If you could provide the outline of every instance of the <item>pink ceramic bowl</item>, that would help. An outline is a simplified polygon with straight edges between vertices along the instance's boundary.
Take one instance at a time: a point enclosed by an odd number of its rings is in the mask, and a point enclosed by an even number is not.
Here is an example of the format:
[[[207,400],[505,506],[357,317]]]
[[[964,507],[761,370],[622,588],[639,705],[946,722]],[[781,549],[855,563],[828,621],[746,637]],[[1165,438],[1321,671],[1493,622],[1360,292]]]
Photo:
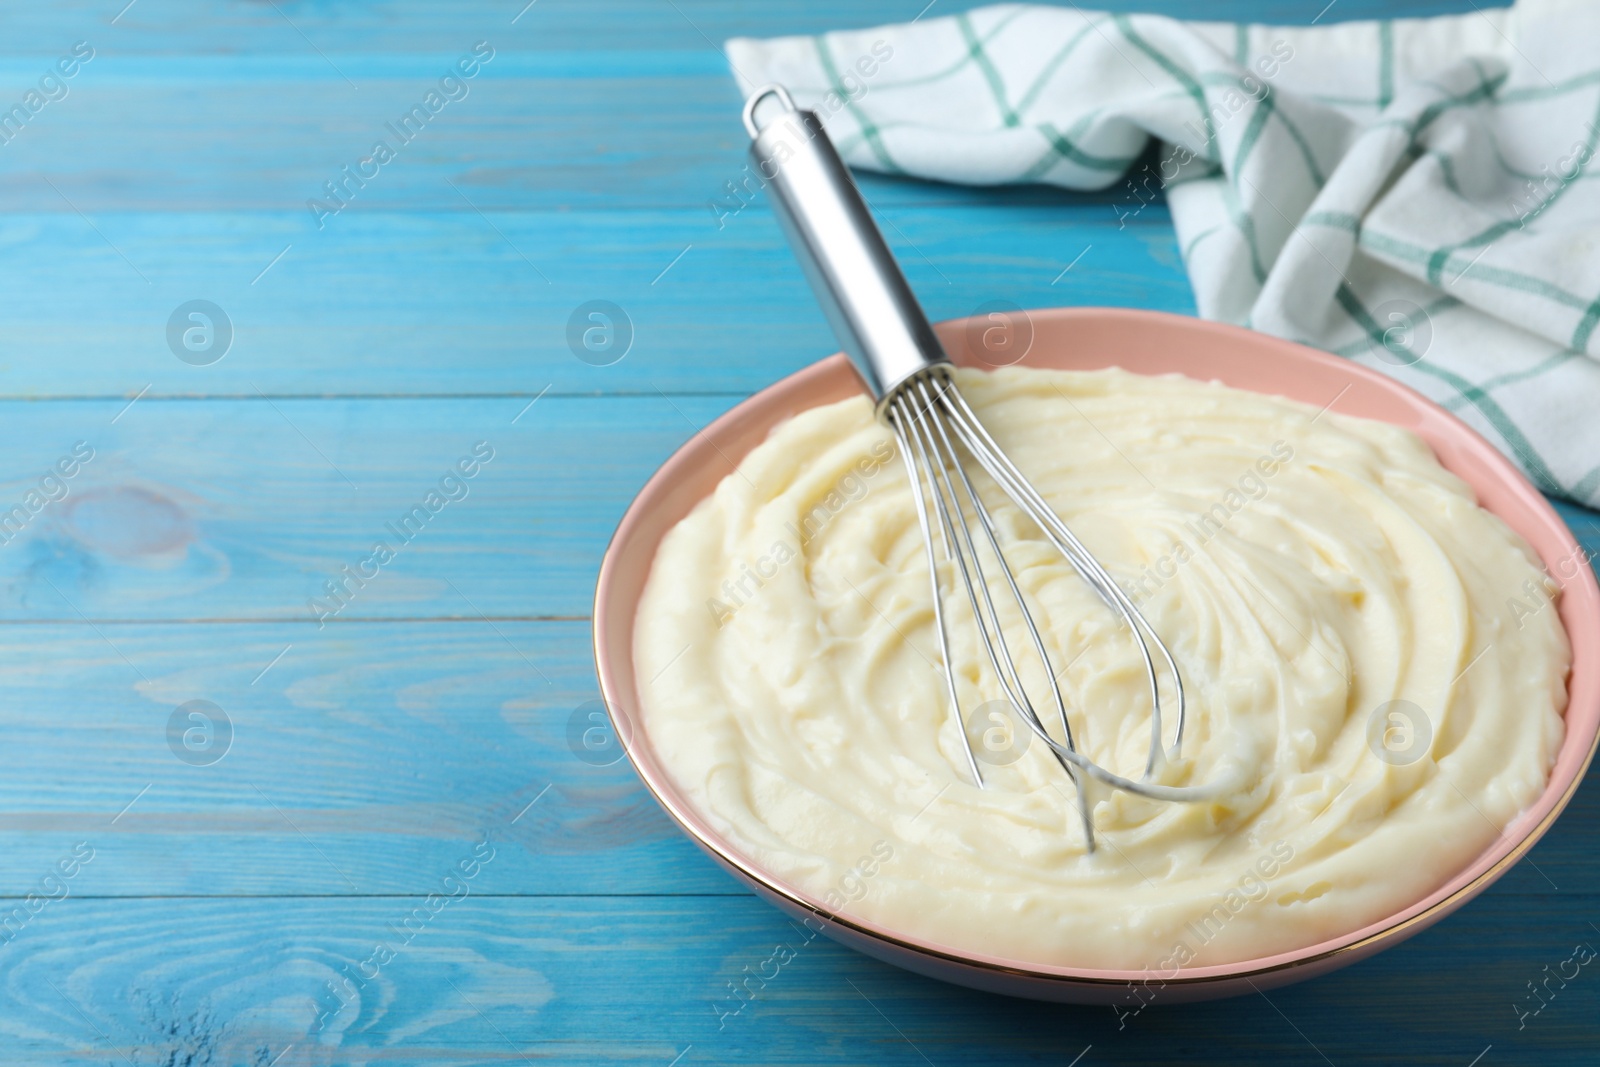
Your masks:
[[[638,722],[632,639],[635,612],[660,539],[780,422],[798,412],[861,392],[859,381],[843,355],[836,354],[785,379],[735,407],[685,444],[644,487],[622,520],[603,560],[592,622],[601,691],[638,774],[660,803],[690,837],[761,896],[852,948],[916,972],[975,988],[1030,998],[1107,1004],[1126,998],[1129,984],[1147,979],[1142,972],[1061,967],[963,952],[877,924],[831,915],[820,900],[755,865],[726,844],[677,789]],[[1034,333],[1026,365],[1073,369],[1119,367],[1142,374],[1179,373],[1257,392],[1282,396],[1407,427],[1427,439],[1443,465],[1474,487],[1480,503],[1525,537],[1553,574],[1586,557],[1557,513],[1508,461],[1464,423],[1410,389],[1357,364],[1298,345],[1230,326],[1148,311],[1077,308],[1028,312]],[[1429,895],[1377,923],[1301,949],[1237,963],[1183,970],[1162,989],[1162,1000],[1201,1000],[1293,983],[1353,963],[1426,928],[1480,893],[1532,847],[1571,798],[1593,755],[1600,732],[1600,590],[1588,565],[1565,585],[1560,611],[1573,651],[1565,736],[1545,792],[1482,855]],[[946,349],[957,364],[984,366],[969,346],[969,320],[955,320],[938,326]]]

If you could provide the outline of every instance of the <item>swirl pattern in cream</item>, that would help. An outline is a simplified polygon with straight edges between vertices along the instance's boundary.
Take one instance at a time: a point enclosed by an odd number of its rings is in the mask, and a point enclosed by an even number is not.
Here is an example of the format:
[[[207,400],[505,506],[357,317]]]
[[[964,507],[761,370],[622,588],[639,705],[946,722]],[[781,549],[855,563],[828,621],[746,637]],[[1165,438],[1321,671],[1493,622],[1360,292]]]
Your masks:
[[[1134,599],[1177,655],[1191,704],[1181,756],[1162,770],[1162,782],[1217,787],[1208,802],[1160,803],[1098,787],[1089,794],[1101,848],[1086,853],[1073,787],[1053,757],[1005,714],[963,600],[949,597],[959,687],[988,787],[973,784],[943,686],[924,548],[903,466],[864,397],[810,410],[779,426],[661,543],[635,624],[642,721],[663,763],[694,805],[750,861],[852,915],[954,948],[1036,963],[1175,973],[1178,968],[1253,959],[1347,933],[1421,898],[1471,861],[1542,790],[1562,735],[1569,650],[1547,579],[1530,550],[1407,430],[1181,377],[1012,369],[960,373],[959,384],[1003,447]],[[1142,770],[1151,709],[1136,648],[1069,566],[997,491],[985,494],[1058,670],[1078,743],[1104,765],[1133,776]],[[869,881],[851,876],[859,856],[887,853]]]

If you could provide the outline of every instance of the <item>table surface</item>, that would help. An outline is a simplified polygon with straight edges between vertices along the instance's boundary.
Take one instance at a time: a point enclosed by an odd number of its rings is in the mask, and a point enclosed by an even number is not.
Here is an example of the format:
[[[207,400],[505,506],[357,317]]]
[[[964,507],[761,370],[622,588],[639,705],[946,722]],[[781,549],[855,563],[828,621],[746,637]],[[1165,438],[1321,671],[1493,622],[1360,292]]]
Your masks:
[[[676,833],[625,765],[587,764],[569,741],[598,697],[588,643],[591,587],[608,533],[649,473],[696,429],[743,397],[835,348],[763,202],[716,217],[744,161],[736,91],[716,46],[729,35],[809,32],[912,18],[921,0],[540,0],[276,0],[59,0],[0,13],[0,104],[25,103],[28,119],[1,147],[0,509],[24,505],[22,530],[0,535],[0,895],[0,1060],[7,1064],[641,1063],[1480,1064],[1594,1062],[1600,977],[1583,969],[1533,1017],[1529,988],[1600,936],[1593,830],[1600,825],[1600,787],[1591,782],[1529,860],[1448,921],[1369,962],[1265,997],[1140,1012],[1032,1004],[946,987],[801,935]],[[964,315],[986,300],[1193,309],[1167,213],[1159,202],[1119,222],[1119,191],[971,190],[872,178],[864,184],[932,317]],[[358,187],[343,174],[480,40],[494,57],[379,173]],[[566,327],[575,307],[597,298],[622,306],[636,333],[627,359],[601,368],[573,358]],[[1157,1],[1168,13],[1306,24],[1323,4]],[[169,342],[168,318],[196,298],[220,306],[234,334],[223,359],[222,333]],[[784,943],[799,951],[737,1015],[727,987]],[[94,54],[34,112],[25,95],[79,41]],[[421,504],[429,522],[403,544],[388,531]],[[469,481],[443,480],[472,449],[491,456]],[[337,214],[307,207],[338,179],[349,193]],[[1343,0],[1324,20],[1378,13],[1379,0]],[[1409,15],[1472,9],[1471,0],[1407,3]],[[1600,545],[1595,515],[1566,509],[1590,546]],[[357,583],[378,540],[402,547]]]

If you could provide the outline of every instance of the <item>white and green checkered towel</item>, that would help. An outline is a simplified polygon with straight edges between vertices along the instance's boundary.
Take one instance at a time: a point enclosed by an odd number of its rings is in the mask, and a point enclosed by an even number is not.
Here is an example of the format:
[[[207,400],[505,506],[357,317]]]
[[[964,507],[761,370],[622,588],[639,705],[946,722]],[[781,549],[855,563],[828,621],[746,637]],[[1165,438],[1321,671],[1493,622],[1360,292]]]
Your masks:
[[[1542,489],[1600,507],[1600,163],[1589,166],[1600,130],[1600,6],[1589,0],[1526,0],[1515,7],[1460,16],[1291,28],[1194,22],[1011,4],[859,32],[727,43],[727,56],[745,91],[774,80],[823,116],[843,156],[857,167],[969,184],[1040,182],[1091,190],[1126,183],[1127,197],[1110,209],[1125,218],[1164,186],[1200,313],[1335,352],[1390,373],[1459,414],[1501,447]],[[1162,142],[1159,162],[1129,176],[1152,137]]]

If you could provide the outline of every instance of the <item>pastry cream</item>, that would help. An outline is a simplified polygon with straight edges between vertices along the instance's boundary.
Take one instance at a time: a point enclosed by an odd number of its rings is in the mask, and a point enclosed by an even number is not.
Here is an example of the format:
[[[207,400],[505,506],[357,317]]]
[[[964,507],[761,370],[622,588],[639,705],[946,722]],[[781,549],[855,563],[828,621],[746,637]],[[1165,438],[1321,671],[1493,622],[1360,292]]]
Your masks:
[[[1014,369],[959,373],[960,386],[1003,448],[1136,602],[1177,656],[1190,704],[1180,757],[1161,770],[1163,783],[1213,786],[1211,800],[1157,803],[1098,785],[1089,792],[1099,848],[1087,853],[1072,784],[1045,746],[1006,715],[963,598],[947,597],[961,701],[987,786],[975,786],[944,688],[924,546],[894,436],[875,421],[864,396],[810,410],[782,424],[662,541],[637,615],[635,643],[643,725],[663,764],[694,805],[743,856],[841,912],[953,948],[1031,962],[1174,974],[1179,968],[1253,959],[1350,932],[1420,899],[1472,860],[1542,791],[1563,731],[1569,646],[1551,600],[1555,590],[1529,549],[1407,430],[1182,377]],[[977,477],[1060,676],[1076,740],[1099,763],[1134,778],[1143,770],[1151,710],[1141,661],[1109,610],[986,479]],[[887,856],[865,880],[855,866],[863,855]]]

